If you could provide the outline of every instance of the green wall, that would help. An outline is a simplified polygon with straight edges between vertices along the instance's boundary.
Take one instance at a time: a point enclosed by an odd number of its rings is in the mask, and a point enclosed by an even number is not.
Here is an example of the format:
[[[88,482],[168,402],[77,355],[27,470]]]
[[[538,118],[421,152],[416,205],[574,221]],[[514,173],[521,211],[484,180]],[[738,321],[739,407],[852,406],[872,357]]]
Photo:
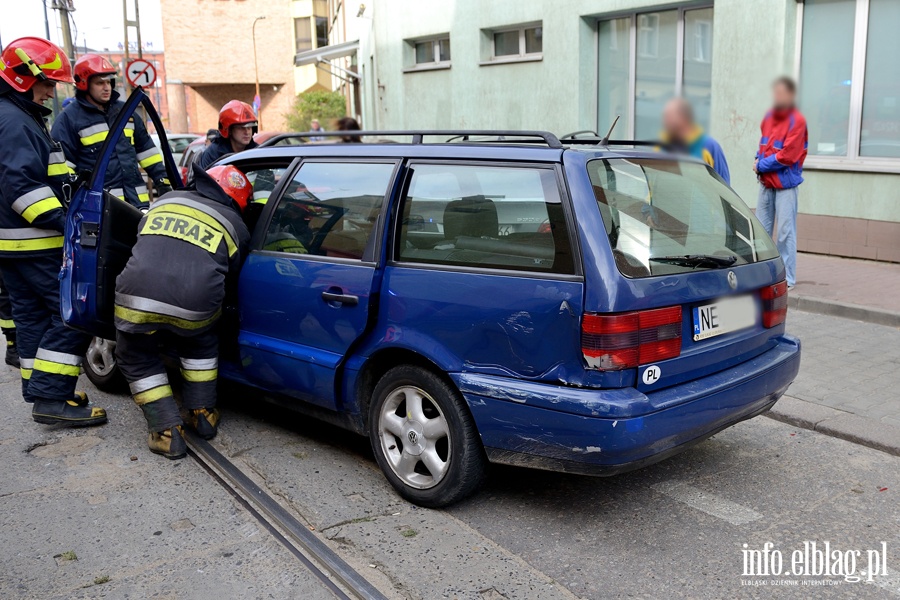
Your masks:
[[[674,3],[628,0],[379,0],[374,4],[374,38],[370,42],[376,74],[365,82],[368,128],[391,129],[440,128],[473,128],[546,129],[560,134],[583,129],[605,129],[609,125],[596,123],[596,18],[641,8],[671,7]],[[769,103],[769,84],[777,75],[794,72],[797,0],[716,0],[714,4],[711,133],[722,144],[731,169],[733,186],[752,207],[756,204],[757,184],[751,166],[759,138],[759,123]],[[900,175],[817,171],[808,170],[800,196],[801,213],[900,221]],[[543,60],[535,62],[479,66],[486,55],[488,39],[481,30],[534,22],[543,22]],[[411,61],[411,48],[403,41],[443,33],[451,33],[451,69],[404,73]]]

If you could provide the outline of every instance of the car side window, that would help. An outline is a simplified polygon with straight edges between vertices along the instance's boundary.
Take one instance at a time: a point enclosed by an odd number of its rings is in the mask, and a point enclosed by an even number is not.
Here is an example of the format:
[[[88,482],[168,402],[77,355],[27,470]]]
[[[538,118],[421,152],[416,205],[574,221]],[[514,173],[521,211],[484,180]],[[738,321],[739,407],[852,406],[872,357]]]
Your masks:
[[[417,164],[411,167],[412,174],[405,197],[399,227],[395,257],[402,262],[425,263],[471,267],[569,274],[574,273],[574,263],[555,171],[547,168]]]
[[[365,163],[307,162],[302,165],[293,179],[289,182],[269,224],[263,244],[263,250],[353,259],[361,259],[374,231],[395,166],[393,163]]]

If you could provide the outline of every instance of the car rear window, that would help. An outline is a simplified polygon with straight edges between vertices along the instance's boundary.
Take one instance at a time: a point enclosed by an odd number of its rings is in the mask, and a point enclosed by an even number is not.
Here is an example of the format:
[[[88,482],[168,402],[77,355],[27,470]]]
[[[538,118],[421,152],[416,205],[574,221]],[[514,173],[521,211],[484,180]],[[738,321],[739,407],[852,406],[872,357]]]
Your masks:
[[[620,272],[627,277],[635,278],[693,271],[699,267],[659,262],[660,259],[693,255],[708,255],[729,260],[734,257],[734,266],[773,259],[779,255],[775,245],[747,206],[707,165],[695,162],[649,158],[615,158],[590,160],[587,166],[593,189]]]
[[[573,272],[574,264],[555,172],[549,168],[440,164],[414,164],[404,203],[397,247],[397,259],[403,262],[424,263],[464,267],[569,274]]]

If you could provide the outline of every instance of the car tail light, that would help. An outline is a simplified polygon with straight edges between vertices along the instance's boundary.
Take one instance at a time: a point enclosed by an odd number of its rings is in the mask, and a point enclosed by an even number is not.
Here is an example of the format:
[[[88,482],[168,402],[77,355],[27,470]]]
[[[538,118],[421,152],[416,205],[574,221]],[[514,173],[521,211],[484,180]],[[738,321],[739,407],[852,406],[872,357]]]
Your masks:
[[[785,322],[786,318],[788,302],[786,281],[782,281],[772,286],[766,287],[761,290],[761,297],[763,304],[763,326],[766,328],[774,327]]]
[[[601,315],[585,314],[582,323],[582,351],[589,368],[604,370],[617,370],[633,368],[639,365],[674,358],[680,355],[681,345],[682,307],[676,306],[665,308],[611,315]]]

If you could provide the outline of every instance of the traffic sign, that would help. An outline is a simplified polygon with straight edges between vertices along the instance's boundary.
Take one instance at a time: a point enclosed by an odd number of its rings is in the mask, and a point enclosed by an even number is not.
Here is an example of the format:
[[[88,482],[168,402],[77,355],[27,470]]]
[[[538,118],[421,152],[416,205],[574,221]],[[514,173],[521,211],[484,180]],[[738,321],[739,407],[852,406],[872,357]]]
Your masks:
[[[137,59],[130,62],[126,68],[126,78],[131,85],[135,87],[152,87],[156,81],[157,76],[156,69],[151,62],[143,59]]]

